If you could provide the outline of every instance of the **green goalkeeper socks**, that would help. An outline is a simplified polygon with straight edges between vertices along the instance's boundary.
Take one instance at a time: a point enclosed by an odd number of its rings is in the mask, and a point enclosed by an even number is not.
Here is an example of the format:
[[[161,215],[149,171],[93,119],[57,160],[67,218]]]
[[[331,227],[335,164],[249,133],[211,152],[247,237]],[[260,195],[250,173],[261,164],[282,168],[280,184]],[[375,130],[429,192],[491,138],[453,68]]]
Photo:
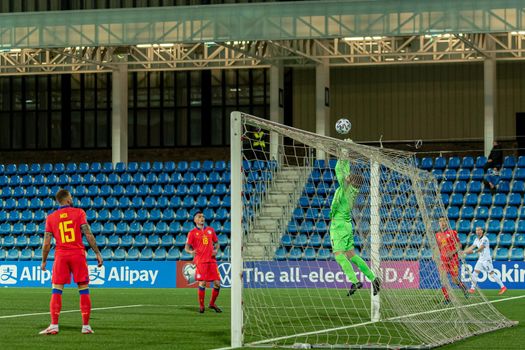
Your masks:
[[[337,262],[341,267],[343,271],[350,281],[354,284],[358,282],[355,272],[350,262],[347,258],[345,254],[340,254],[335,256],[335,259]]]
[[[363,259],[359,256],[358,255],[354,255],[351,259],[351,263],[352,262],[358,267],[360,271],[362,271],[365,276],[371,281],[375,280],[375,276]]]

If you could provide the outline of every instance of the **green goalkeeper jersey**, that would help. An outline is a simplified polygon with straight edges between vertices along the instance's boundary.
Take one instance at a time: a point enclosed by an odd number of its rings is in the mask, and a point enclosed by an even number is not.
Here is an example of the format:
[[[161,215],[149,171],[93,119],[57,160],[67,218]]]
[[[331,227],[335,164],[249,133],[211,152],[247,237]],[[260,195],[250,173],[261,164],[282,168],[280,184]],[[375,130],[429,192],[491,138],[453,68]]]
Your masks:
[[[331,204],[331,209],[330,216],[332,220],[343,220],[347,222],[351,222],[351,212],[356,198],[359,191],[356,187],[346,181],[346,179],[350,173],[350,164],[348,160],[338,160],[336,164],[335,171],[339,187],[336,191]]]

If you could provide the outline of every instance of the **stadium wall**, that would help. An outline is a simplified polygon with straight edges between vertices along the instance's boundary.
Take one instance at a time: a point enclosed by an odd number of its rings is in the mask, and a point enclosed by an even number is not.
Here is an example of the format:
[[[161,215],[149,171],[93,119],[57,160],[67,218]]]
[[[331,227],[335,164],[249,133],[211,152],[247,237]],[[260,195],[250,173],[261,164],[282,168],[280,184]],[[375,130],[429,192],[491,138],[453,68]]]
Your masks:
[[[194,277],[195,269],[191,262],[177,261],[148,262],[144,261],[108,261],[99,269],[93,261],[89,266],[90,282],[93,287],[110,288],[195,288],[197,284]],[[244,282],[246,287],[255,288],[349,288],[350,284],[335,261],[265,261],[263,262],[252,262],[246,265]],[[403,288],[424,289],[431,287],[430,281],[437,279],[437,270],[433,262],[423,261],[383,261],[381,265],[384,287],[395,289]],[[0,265],[0,287],[51,287],[51,263],[48,263],[48,270],[42,272],[39,261],[3,261]],[[496,261],[494,265],[496,272],[500,274],[503,282],[510,289],[525,289],[525,261]],[[228,289],[231,285],[230,272],[230,263],[223,262],[219,264],[222,286]],[[487,273],[480,273],[479,286],[483,289],[494,289],[498,285],[488,279]],[[469,260],[468,265],[463,265],[461,269],[463,282],[469,282],[467,270],[472,270],[475,262]],[[358,270],[356,275],[367,286],[369,284]]]
[[[483,88],[483,63],[474,63],[392,65],[386,66],[365,66],[338,68],[331,68],[331,123],[343,116],[349,116],[355,127],[352,132],[355,141],[365,141],[378,140],[381,134],[384,140],[431,139],[470,139],[483,137],[483,119],[484,111]],[[515,133],[515,113],[525,111],[525,63],[517,62],[500,62],[497,66],[497,101],[496,136],[513,137]],[[294,95],[294,125],[312,132],[315,128],[315,69],[294,69],[293,83]]]

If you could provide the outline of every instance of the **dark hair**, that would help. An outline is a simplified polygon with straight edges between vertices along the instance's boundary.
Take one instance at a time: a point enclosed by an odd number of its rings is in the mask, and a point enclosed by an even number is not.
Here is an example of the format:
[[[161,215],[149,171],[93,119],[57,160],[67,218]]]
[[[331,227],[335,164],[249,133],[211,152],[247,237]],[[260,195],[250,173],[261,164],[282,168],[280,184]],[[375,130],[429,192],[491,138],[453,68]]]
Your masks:
[[[200,211],[196,211],[193,216],[194,219],[196,215],[197,216],[199,214],[203,214],[203,212],[199,210]]]
[[[68,190],[64,189],[59,189],[61,190],[58,190],[55,196],[56,200],[61,204],[69,195],[70,197],[70,193]]]

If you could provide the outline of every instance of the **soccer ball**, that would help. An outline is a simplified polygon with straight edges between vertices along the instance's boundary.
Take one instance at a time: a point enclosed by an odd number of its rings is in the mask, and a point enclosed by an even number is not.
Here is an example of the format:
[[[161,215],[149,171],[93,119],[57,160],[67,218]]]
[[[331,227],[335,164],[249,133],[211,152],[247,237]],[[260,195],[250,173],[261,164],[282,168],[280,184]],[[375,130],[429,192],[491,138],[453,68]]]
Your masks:
[[[191,284],[195,282],[196,281],[195,277],[196,271],[196,266],[193,264],[186,264],[183,268],[183,273],[184,277],[187,281],[188,284]]]
[[[336,123],[335,126],[336,131],[340,134],[347,134],[350,132],[351,128],[351,123],[348,119],[344,118],[340,118]]]

